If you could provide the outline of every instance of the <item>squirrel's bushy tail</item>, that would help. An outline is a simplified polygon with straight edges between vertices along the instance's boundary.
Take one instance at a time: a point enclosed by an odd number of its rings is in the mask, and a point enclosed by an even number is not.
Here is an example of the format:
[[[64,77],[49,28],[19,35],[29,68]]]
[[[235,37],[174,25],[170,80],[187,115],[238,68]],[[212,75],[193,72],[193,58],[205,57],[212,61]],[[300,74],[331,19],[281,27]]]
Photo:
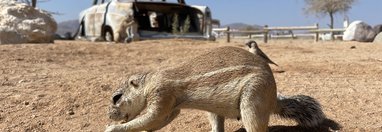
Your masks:
[[[318,101],[311,97],[303,95],[298,95],[287,97],[288,96],[277,95],[277,108],[275,112],[275,114],[279,115],[281,117],[295,120],[300,126],[307,127],[316,127],[320,125],[326,118],[326,117],[321,108],[321,106]]]

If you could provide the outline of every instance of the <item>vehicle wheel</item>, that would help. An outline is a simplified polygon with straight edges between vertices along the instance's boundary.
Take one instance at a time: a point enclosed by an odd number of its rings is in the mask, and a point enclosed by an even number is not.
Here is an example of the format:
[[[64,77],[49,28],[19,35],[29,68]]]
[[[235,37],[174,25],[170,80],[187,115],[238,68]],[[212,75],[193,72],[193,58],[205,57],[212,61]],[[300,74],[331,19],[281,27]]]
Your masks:
[[[110,30],[106,30],[104,37],[105,41],[110,42],[114,41],[114,37],[112,31]]]

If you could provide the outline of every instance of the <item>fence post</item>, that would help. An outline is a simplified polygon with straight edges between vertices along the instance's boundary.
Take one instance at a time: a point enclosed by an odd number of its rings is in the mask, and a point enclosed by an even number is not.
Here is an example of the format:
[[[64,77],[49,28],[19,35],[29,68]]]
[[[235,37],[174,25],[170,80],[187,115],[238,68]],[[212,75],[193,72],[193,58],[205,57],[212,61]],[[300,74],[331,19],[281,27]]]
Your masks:
[[[319,32],[316,32],[315,35],[315,42],[318,42],[319,40]],[[317,23],[315,24],[317,31],[319,28],[319,24]]]
[[[293,31],[291,31],[291,35],[292,39],[296,39]]]
[[[263,31],[264,29],[264,43],[267,43],[268,41],[268,25],[265,25]]]
[[[230,43],[230,27],[228,25],[226,33],[227,37],[227,43]]]

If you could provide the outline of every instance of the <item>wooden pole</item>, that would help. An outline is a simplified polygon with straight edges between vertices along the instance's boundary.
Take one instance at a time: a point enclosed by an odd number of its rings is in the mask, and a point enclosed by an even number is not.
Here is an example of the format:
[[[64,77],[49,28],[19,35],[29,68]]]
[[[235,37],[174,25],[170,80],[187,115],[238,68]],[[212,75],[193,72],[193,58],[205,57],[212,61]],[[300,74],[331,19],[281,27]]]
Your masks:
[[[227,43],[230,43],[230,27],[228,25],[226,33],[227,37]]]
[[[37,0],[32,0],[32,7],[34,7],[35,8],[37,4]]]
[[[265,25],[264,28],[264,43],[267,43],[268,41],[268,34],[269,30],[268,29],[268,25]]]
[[[319,40],[319,32],[316,32],[315,35],[315,42],[318,42]],[[319,27],[319,24],[317,22],[315,25],[318,31]]]

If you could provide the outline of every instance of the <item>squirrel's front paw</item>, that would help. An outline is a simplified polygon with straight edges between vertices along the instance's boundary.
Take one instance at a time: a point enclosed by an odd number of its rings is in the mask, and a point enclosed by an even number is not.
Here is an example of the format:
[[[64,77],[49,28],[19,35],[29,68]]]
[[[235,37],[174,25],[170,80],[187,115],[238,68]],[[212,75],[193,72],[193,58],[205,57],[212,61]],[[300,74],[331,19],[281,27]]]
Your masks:
[[[112,126],[108,126],[105,131],[106,132],[126,132],[123,128],[122,126],[118,125],[110,125]]]

